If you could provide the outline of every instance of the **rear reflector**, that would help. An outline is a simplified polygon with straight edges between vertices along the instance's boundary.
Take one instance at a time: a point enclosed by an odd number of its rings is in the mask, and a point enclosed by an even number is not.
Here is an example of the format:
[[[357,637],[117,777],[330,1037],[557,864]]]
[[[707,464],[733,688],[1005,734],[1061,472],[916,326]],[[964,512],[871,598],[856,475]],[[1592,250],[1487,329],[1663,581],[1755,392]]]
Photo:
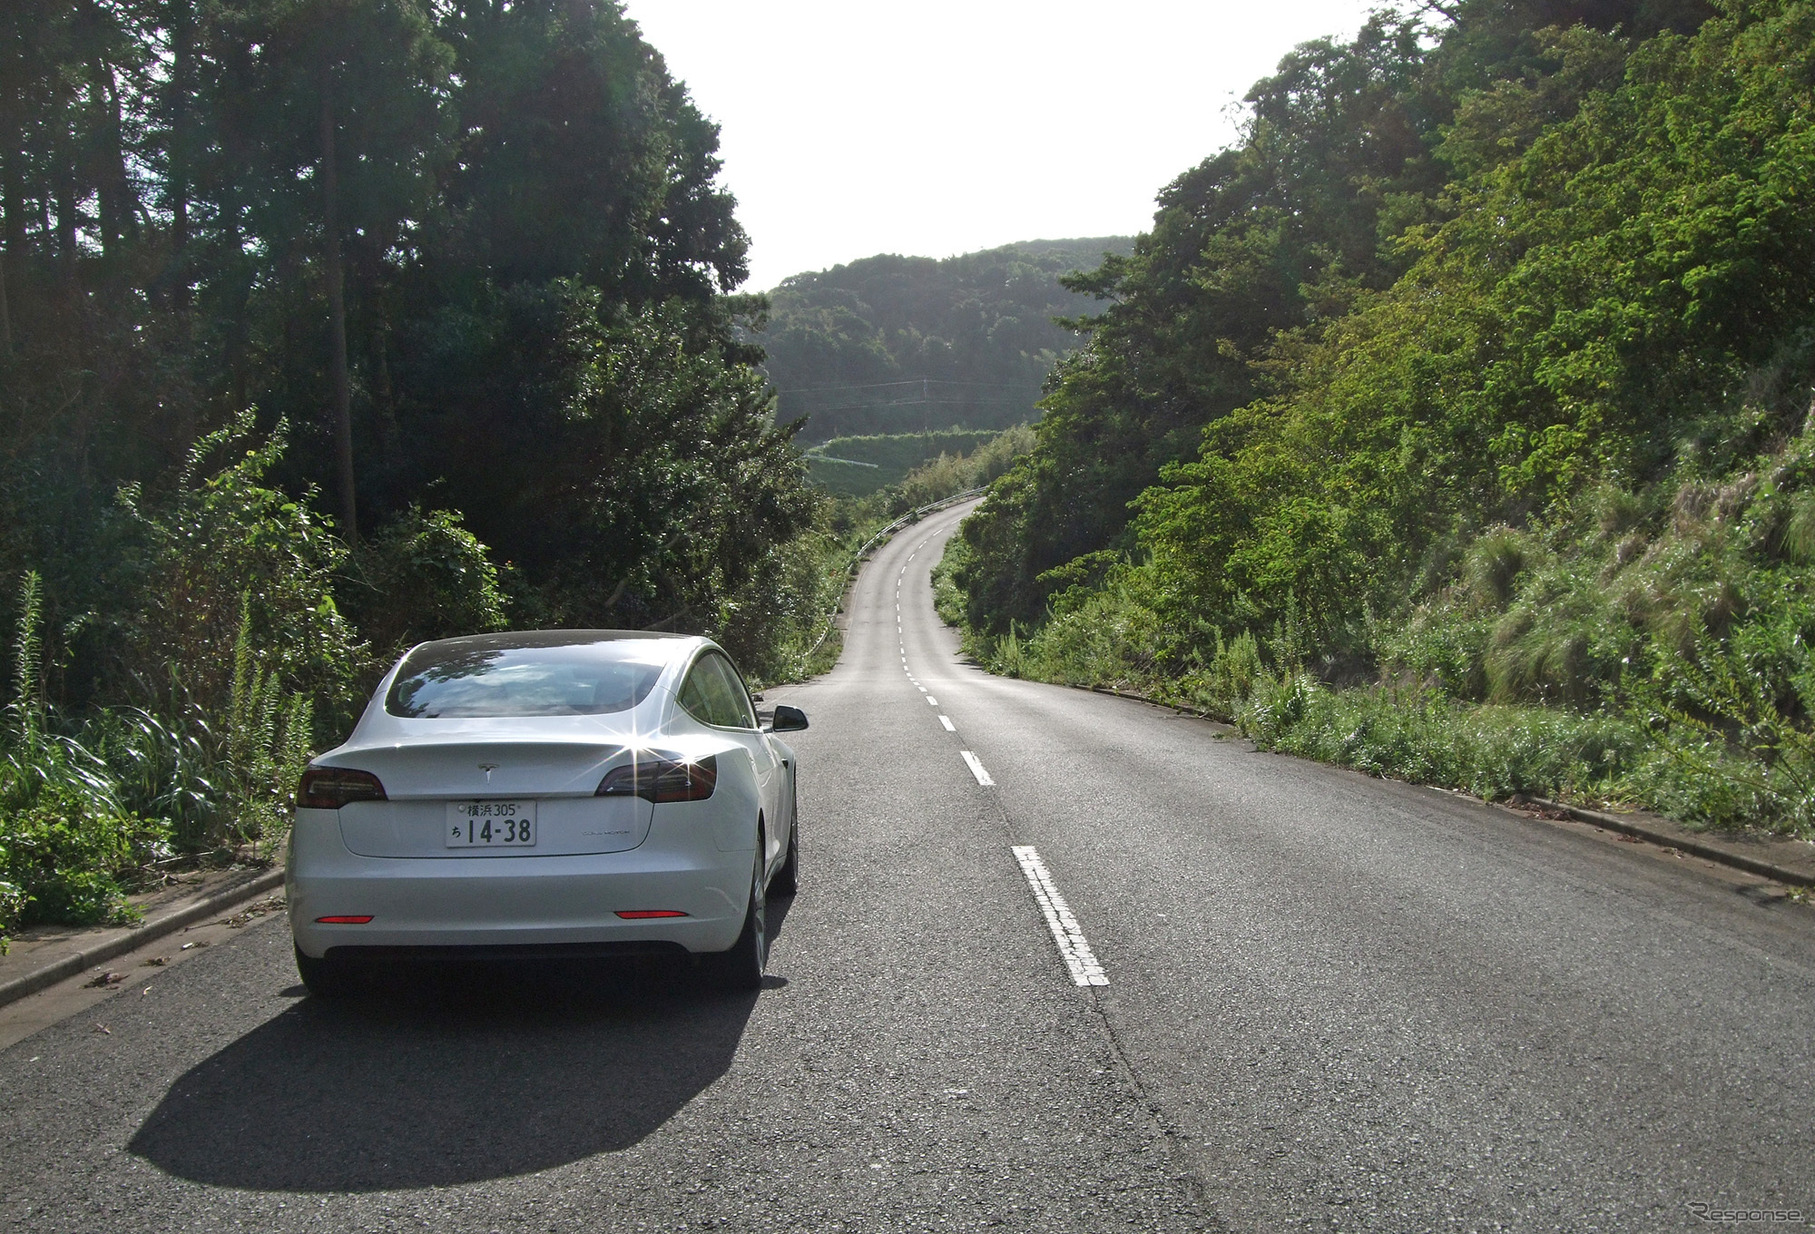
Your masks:
[[[677,910],[628,910],[626,911],[617,911],[615,915],[624,919],[679,918],[689,915]]]
[[[373,920],[373,915],[330,915],[316,918],[316,922],[323,924],[366,924]]]
[[[353,801],[383,801],[387,799],[383,785],[375,775],[366,771],[329,767],[309,767],[303,772],[297,793],[296,804],[303,808],[337,809]]]

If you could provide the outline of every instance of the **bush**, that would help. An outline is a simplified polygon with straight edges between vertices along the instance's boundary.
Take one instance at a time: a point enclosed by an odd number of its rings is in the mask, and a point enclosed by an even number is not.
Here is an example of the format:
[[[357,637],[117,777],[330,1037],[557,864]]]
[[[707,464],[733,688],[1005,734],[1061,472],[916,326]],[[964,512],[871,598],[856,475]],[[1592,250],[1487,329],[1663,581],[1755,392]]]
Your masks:
[[[1622,796],[1623,774],[1647,746],[1642,730],[1619,718],[1580,715],[1556,708],[1463,704],[1428,689],[1372,688],[1330,691],[1300,674],[1263,679],[1236,714],[1240,730],[1264,748],[1357,768],[1369,774],[1462,789],[1490,801],[1520,794],[1595,800]]]
[[[720,606],[715,634],[758,688],[764,683],[800,678],[829,669],[836,658],[838,643],[825,635],[828,619],[838,609],[847,582],[849,565],[855,546],[834,533],[823,511],[815,527],[768,551],[747,582]]]
[[[122,808],[130,814],[162,820],[169,826],[172,846],[179,851],[196,851],[213,846],[229,830],[229,807],[220,790],[219,742],[204,716],[192,707],[179,720],[168,720],[138,707],[120,707],[98,712],[83,726],[79,742],[102,762]]]
[[[27,573],[21,588],[19,629],[15,649],[16,677],[14,697],[0,723],[0,939],[15,925],[47,921],[87,924],[130,917],[118,876],[122,871],[166,853],[167,829],[160,821],[140,818],[123,807],[105,763],[74,739],[48,731],[48,711],[42,697],[41,584],[36,573]]]
[[[43,922],[94,924],[131,920],[135,916],[125,902],[119,875],[161,852],[164,831],[158,824],[106,808],[92,797],[65,783],[45,786],[25,807],[7,812],[0,842],[0,877],[18,891],[19,925]],[[10,923],[0,920],[0,933]]]
[[[218,731],[227,729],[237,664],[230,654],[245,623],[259,671],[314,699],[325,729],[337,732],[360,702],[355,683],[367,652],[334,600],[333,580],[348,551],[310,507],[263,483],[285,449],[285,429],[281,422],[266,440],[254,443],[254,419],[249,411],[232,424],[198,440],[179,476],[177,490],[164,504],[148,503],[135,485],[121,490],[120,504],[144,541],[135,575],[121,580],[139,599],[121,632],[121,671],[141,698],[181,711],[193,703]],[[240,452],[211,475],[202,474],[212,457]]]
[[[1227,643],[1219,630],[1215,637],[1215,649],[1208,672],[1202,676],[1195,694],[1200,704],[1213,713],[1225,717],[1233,716],[1238,705],[1247,699],[1265,673],[1258,644],[1252,633],[1245,631]]]
[[[465,527],[461,514],[443,509],[426,513],[412,506],[404,515],[384,525],[351,555],[343,572],[342,591],[349,615],[384,666],[409,647],[426,640],[506,629],[508,600],[501,588],[500,573],[484,544]]]

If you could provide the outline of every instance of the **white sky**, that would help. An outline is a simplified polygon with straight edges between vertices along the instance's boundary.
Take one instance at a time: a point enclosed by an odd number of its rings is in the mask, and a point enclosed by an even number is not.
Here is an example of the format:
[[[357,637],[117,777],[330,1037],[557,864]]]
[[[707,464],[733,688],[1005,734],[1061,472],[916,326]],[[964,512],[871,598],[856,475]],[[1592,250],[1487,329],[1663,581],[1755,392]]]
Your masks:
[[[1374,4],[1366,0],[1041,0],[920,0],[910,5],[857,0],[627,0],[627,11],[706,114],[721,124],[722,181],[739,199],[738,216],[753,239],[749,290],[769,289],[786,277],[881,252],[943,257],[1021,240],[1136,233],[1150,227],[1155,194],[1172,178],[1234,140],[1239,98],[1295,44],[1321,36],[1351,37]]]

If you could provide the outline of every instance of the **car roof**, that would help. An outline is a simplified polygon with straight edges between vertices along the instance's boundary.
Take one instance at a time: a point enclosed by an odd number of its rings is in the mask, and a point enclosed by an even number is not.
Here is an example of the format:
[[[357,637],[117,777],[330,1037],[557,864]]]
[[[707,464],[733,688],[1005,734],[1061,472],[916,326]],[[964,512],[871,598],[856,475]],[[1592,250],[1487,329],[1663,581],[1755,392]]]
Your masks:
[[[645,641],[669,641],[679,643],[697,644],[706,641],[698,636],[640,630],[576,629],[556,629],[486,633],[431,641],[420,644],[410,650],[410,657],[426,650],[436,655],[478,651],[496,651],[533,648],[600,645],[616,642]]]

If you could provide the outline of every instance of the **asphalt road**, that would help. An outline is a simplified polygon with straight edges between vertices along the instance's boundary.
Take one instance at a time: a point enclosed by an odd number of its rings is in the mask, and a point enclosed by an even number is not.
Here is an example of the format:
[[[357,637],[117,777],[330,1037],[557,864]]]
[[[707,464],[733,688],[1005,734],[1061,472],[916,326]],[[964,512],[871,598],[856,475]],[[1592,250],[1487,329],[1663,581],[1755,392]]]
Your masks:
[[[0,1221],[22,1230],[1142,1230],[1700,1229],[1714,1218],[1815,1215],[1815,912],[1756,879],[1458,798],[1260,753],[1210,724],[1120,699],[981,675],[931,614],[928,571],[961,511],[912,526],[877,554],[854,592],[844,659],[828,677],[768,696],[806,708],[814,726],[801,735],[802,893],[772,907],[771,987],[752,997],[713,994],[673,967],[592,967],[420,977],[358,1002],[324,1005],[302,996],[281,922],[271,920],[20,1042],[0,1055]]]

